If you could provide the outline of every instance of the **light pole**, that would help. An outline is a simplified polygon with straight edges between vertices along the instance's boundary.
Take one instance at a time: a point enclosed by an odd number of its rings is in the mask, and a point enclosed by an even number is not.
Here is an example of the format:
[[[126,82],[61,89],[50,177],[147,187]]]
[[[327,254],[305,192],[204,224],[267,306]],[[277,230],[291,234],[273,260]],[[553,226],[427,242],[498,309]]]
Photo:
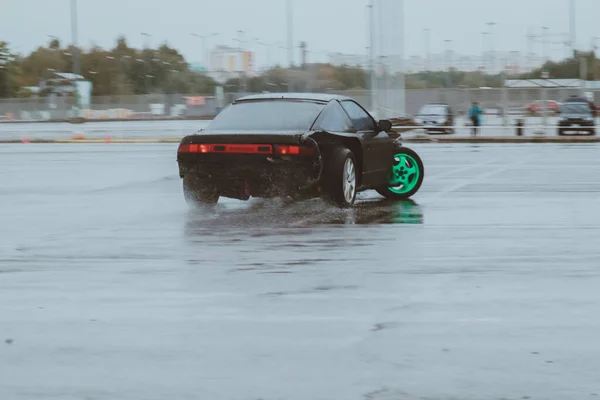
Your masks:
[[[286,4],[287,12],[287,40],[288,74],[288,85],[287,83],[288,92],[291,92],[292,88],[292,70],[294,63],[294,50],[293,29],[294,13],[292,0],[287,0]]]
[[[592,53],[593,61],[592,65],[593,71],[592,70],[593,76],[593,80],[596,81],[597,79],[597,57],[596,53],[597,47],[597,39],[600,38],[596,36],[592,38]]]
[[[144,61],[144,82],[145,90],[146,94],[149,94],[149,73],[148,68],[151,68],[151,64],[150,60],[147,60],[146,57],[143,57]],[[144,50],[147,51],[149,50],[149,39],[151,36],[150,34],[142,32],[141,35],[145,38],[144,41]]]
[[[261,41],[257,41],[257,44],[261,46],[265,47],[266,55],[266,62],[264,68],[262,68],[262,72],[263,90],[265,90],[268,80],[267,74],[270,68],[271,54],[271,44],[268,44]]]
[[[394,0],[398,1],[400,26],[399,29],[400,33],[399,46],[400,54],[399,58],[400,62],[399,81],[398,83],[400,95],[399,113],[403,114],[406,112],[405,73],[405,58],[404,60],[405,54],[405,17],[404,13],[405,7],[405,0]]]
[[[207,49],[207,40],[211,38],[215,37],[219,35],[219,33],[212,33],[208,35],[200,35],[195,33],[191,33],[192,36],[199,38],[202,40],[202,60],[207,73],[209,70],[209,59]]]
[[[486,54],[485,56],[486,50],[486,38],[488,34],[489,36],[489,32],[481,32],[482,36],[482,65],[485,65],[486,63]]]
[[[79,54],[78,43],[78,27],[77,18],[78,20],[77,13],[77,0],[71,0],[71,24],[73,55],[73,74],[78,75],[80,74]]]
[[[429,73],[430,69],[430,43],[431,31],[429,28],[425,28],[424,31],[424,43],[425,55],[424,53],[425,61],[425,70],[428,74]]]
[[[77,86],[75,82],[79,80],[80,68],[78,42],[77,4],[77,0],[71,0],[70,7],[71,5],[71,25],[72,47],[72,64],[73,82],[75,93],[75,98],[74,115],[77,119],[80,115],[81,97],[77,90]]]
[[[289,68],[292,68],[294,64],[294,60],[293,29],[293,23],[294,17],[293,12],[294,12],[293,8],[293,4],[292,0],[287,0],[287,30],[288,52],[288,60]]]
[[[542,29],[542,48],[543,52],[542,57],[544,67],[543,68],[544,73],[547,66],[545,66],[548,60],[547,49],[547,37],[548,27],[544,26]],[[542,87],[542,112],[544,131],[547,124],[547,89],[545,83]],[[547,80],[547,76],[543,78]]]
[[[542,26],[542,58],[544,63],[546,63],[548,59],[547,49],[548,27],[544,26],[543,28]]]
[[[369,59],[370,81],[369,88],[370,86],[370,91],[371,107],[374,112],[377,108],[376,89],[375,60],[374,62],[375,54],[375,0],[370,0],[370,4],[367,6],[369,9]]]
[[[233,39],[239,43],[239,54],[241,59],[240,62],[240,77],[242,85],[243,93],[247,92],[246,91],[246,72],[244,68],[245,67],[244,62],[245,56],[245,52],[243,44],[246,42],[242,39],[243,35],[247,32],[240,30],[237,31],[238,35],[238,39]]]
[[[494,42],[494,28],[496,24],[495,22],[488,22],[487,24],[489,27],[490,42],[491,68],[492,73],[494,73],[495,66],[496,66]]]
[[[446,45],[446,62],[448,70],[447,75],[447,88],[450,88],[452,84],[451,72],[452,70],[451,51],[451,47],[450,47],[453,42],[453,40],[448,39],[444,40],[444,41]]]
[[[572,52],[573,56],[576,50],[577,46],[576,45],[576,36],[575,19],[576,17],[575,0],[570,0],[570,8],[569,12],[570,16],[570,45]]]

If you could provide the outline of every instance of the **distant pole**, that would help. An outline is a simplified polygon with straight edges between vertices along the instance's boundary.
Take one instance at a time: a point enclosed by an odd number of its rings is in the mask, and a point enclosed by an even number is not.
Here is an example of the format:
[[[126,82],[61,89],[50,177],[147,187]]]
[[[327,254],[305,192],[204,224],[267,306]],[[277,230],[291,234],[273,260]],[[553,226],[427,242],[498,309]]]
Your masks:
[[[450,44],[451,46],[452,40],[447,39],[444,41],[446,45],[446,62],[448,71],[447,72],[447,88],[449,89],[452,85],[452,79],[451,75],[452,67],[452,63],[450,59],[451,51]]]
[[[78,33],[77,18],[78,20],[77,11],[77,0],[71,0],[71,19],[72,41],[72,47],[73,71],[72,69],[73,74],[78,75],[80,74],[79,54],[78,45]]]
[[[572,55],[573,55],[577,48],[576,41],[576,26],[575,28],[576,20],[575,22],[576,17],[576,13],[575,0],[570,0],[570,12],[569,10],[570,18],[570,46],[572,51]]]
[[[496,63],[495,51],[494,34],[494,28],[496,24],[493,22],[488,22],[487,25],[489,26],[490,44],[491,65],[491,69],[490,73],[493,74],[495,69]]]
[[[425,66],[424,70],[425,74],[425,78],[426,88],[430,87],[429,86],[429,81],[428,83],[430,68],[430,29],[426,28],[424,30],[424,52],[425,52],[424,56]]]
[[[376,31],[377,45],[377,64],[380,68],[382,72],[382,76],[378,79],[377,102],[378,107],[377,110],[377,118],[382,118],[386,111],[382,112],[383,108],[389,106],[389,68],[389,64],[384,54],[387,50],[387,45],[384,39],[384,33],[382,28],[383,24],[384,8],[383,0],[376,0],[376,20],[373,24],[377,27]],[[381,103],[383,103],[383,107],[382,107]]]
[[[528,29],[527,40],[527,67],[526,69],[528,73],[530,68],[533,70],[534,66],[533,55],[533,40],[534,36],[531,30],[531,28]]]
[[[545,131],[547,124],[547,90],[545,82],[542,88],[542,111],[544,131]],[[547,52],[547,35],[548,27],[542,27],[543,34],[542,35],[542,45],[543,53],[542,57],[543,61],[544,69],[548,59]]]
[[[542,54],[543,61],[545,64],[548,60],[547,48],[547,44],[548,30],[550,28],[544,26],[543,28],[542,26],[542,46],[543,56]]]
[[[74,104],[74,117],[77,118],[80,116],[81,101],[81,97],[79,93],[75,82],[79,80],[78,77],[80,74],[80,69],[79,52],[78,45],[77,6],[77,0],[71,0],[71,24],[72,46],[72,71],[74,75],[73,80],[75,99]]]
[[[399,51],[400,55],[399,59],[400,65],[400,70],[398,75],[399,83],[400,94],[399,98],[400,102],[399,109],[398,111],[403,115],[406,111],[406,102],[405,79],[405,59],[404,61],[405,53],[405,0],[394,0],[399,2],[400,26],[399,28],[400,30]]]
[[[482,32],[482,65],[487,71],[486,62],[486,55],[485,57],[486,49],[486,38],[489,33],[490,32]]]
[[[593,80],[596,81],[597,79],[597,57],[596,53],[597,47],[597,41],[598,37],[593,37],[592,42],[592,53],[593,61],[592,66]]]
[[[149,77],[151,69],[151,62],[152,56],[151,54],[148,60],[144,59],[144,82],[145,90],[146,94],[149,94]],[[143,33],[142,31],[141,35],[145,37],[144,42],[144,49],[147,50],[149,49],[149,39],[147,39],[151,36],[147,33]]]
[[[375,0],[370,0],[370,4],[368,5],[369,11],[369,44],[369,59],[370,81],[370,90],[371,106],[372,110],[375,110],[377,106],[376,95],[376,82],[375,67],[375,63],[374,59],[375,55]]]
[[[293,28],[293,4],[292,0],[287,0],[287,26],[288,58],[288,69],[289,67],[288,76],[288,92],[292,91],[292,81],[291,83],[292,72],[291,70],[294,64],[294,51]]]
[[[580,69],[581,89],[581,96],[585,96],[585,82],[587,79],[587,58],[582,55],[580,58]]]

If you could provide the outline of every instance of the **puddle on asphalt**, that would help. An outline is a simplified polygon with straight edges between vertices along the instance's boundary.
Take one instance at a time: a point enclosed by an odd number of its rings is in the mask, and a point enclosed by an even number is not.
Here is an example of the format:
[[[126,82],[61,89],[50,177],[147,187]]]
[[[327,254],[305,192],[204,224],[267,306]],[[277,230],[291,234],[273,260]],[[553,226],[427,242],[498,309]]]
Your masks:
[[[423,213],[420,206],[412,200],[394,201],[383,199],[371,199],[357,202],[353,208],[343,209],[329,206],[319,199],[297,202],[287,202],[281,199],[259,199],[250,201],[247,206],[232,206],[228,204],[219,204],[212,210],[189,210],[186,217],[185,234],[189,237],[232,233],[238,230],[243,231],[249,236],[256,237],[261,235],[268,236],[278,233],[278,229],[289,228],[308,228],[321,226],[368,225],[399,224],[422,224],[424,220]],[[285,235],[303,234],[302,230],[286,229]]]

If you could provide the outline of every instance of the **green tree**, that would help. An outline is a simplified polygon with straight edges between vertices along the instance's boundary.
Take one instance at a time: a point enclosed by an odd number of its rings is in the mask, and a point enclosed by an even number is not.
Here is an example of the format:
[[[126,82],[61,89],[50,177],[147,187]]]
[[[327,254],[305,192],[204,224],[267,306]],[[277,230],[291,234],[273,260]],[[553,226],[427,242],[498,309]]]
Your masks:
[[[54,72],[65,72],[66,70],[67,64],[63,50],[40,47],[23,59],[21,67],[24,78],[24,84],[28,86],[33,86],[38,85],[41,80],[52,78],[54,77]]]

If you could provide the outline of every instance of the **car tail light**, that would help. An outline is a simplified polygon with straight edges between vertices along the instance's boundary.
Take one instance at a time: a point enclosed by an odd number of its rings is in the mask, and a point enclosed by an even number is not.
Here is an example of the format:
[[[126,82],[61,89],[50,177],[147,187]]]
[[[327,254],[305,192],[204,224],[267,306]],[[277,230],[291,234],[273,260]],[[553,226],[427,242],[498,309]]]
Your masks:
[[[314,148],[302,146],[290,145],[275,145],[274,150],[274,154],[279,155],[316,155],[316,152]]]
[[[273,150],[272,146],[268,144],[181,144],[178,150],[179,153],[224,153],[247,154],[272,154]]]

